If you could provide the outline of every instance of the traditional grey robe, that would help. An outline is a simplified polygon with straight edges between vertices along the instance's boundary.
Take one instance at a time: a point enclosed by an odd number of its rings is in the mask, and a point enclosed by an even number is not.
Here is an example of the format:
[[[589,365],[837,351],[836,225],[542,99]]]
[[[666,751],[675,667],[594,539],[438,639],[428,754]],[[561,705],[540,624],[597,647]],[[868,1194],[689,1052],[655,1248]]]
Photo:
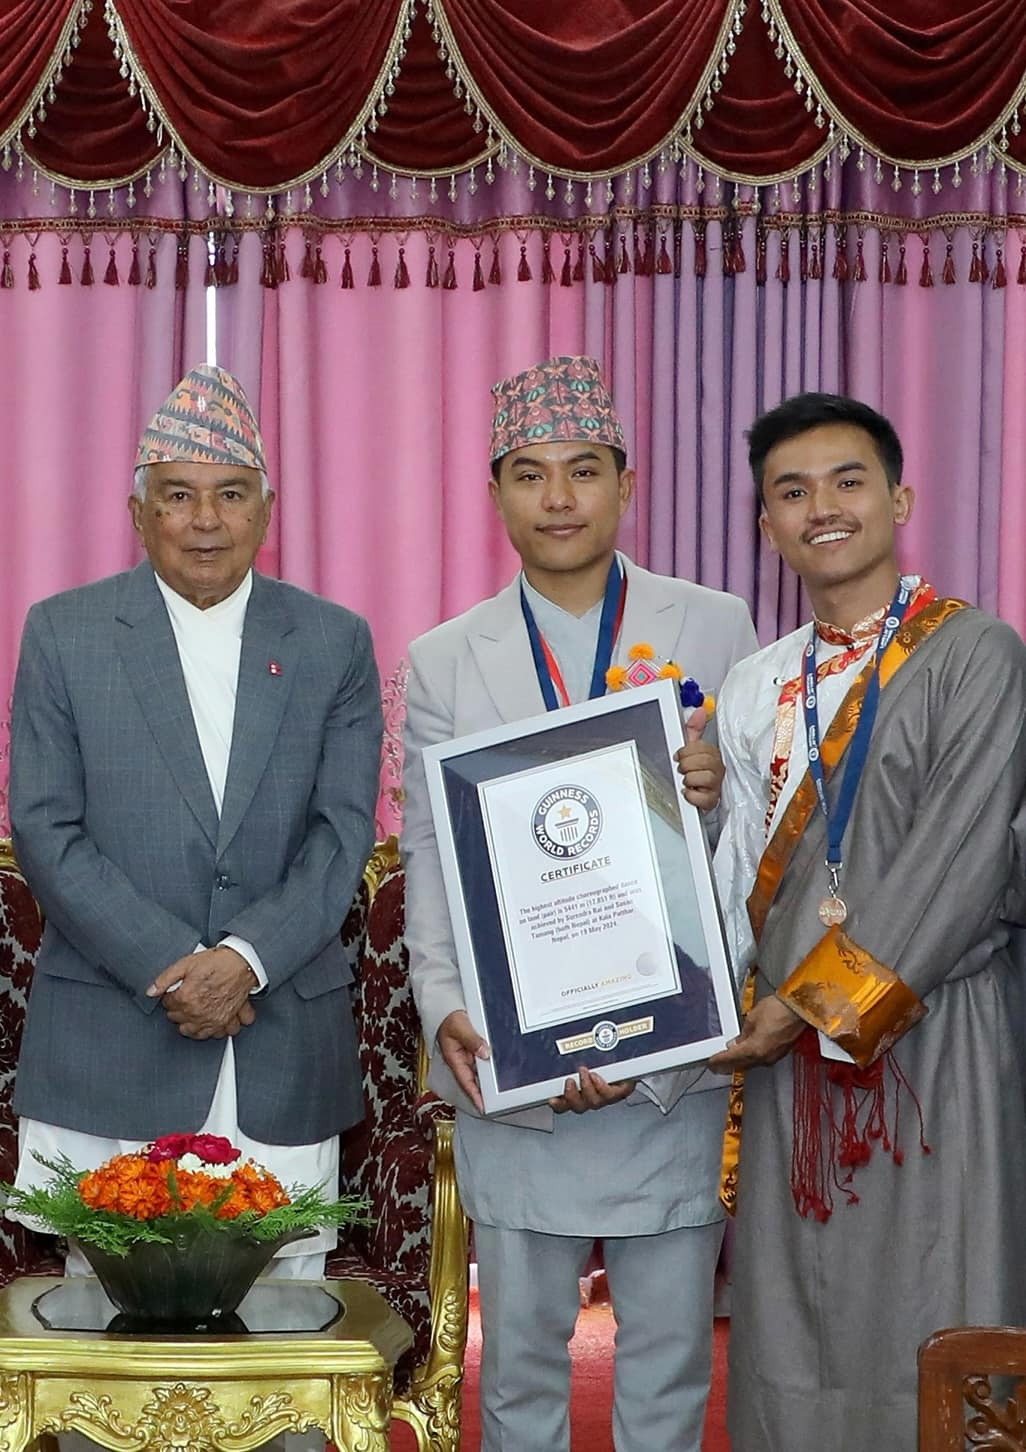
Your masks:
[[[793,1056],[745,1075],[727,1418],[734,1452],[913,1452],[916,1444],[916,1350],[938,1328],[963,1324],[1026,1323],[1026,1249],[1019,1212],[1026,1193],[1022,968],[1010,953],[1007,915],[1023,893],[1013,825],[1026,789],[1026,648],[1012,629],[972,608],[954,614],[904,663],[884,690],[864,772],[845,839],[842,893],[850,909],[844,932],[875,960],[892,968],[929,1010],[893,1047],[894,1059],[920,1103],[929,1155],[921,1151],[914,1101],[903,1092],[899,1133],[905,1161],[899,1165],[879,1146],[851,1182],[858,1204],[835,1190],[833,1214],[825,1224],[797,1216],[791,1194]],[[769,912],[759,947],[758,997],[779,988],[824,935],[816,910],[825,890],[825,825],[818,810],[805,827]],[[779,643],[737,668],[724,687],[717,719],[728,770],[726,839],[730,837],[731,755],[750,773],[768,774],[769,761],[747,761],[730,721],[743,709],[759,711],[759,680],[774,687],[762,693],[763,708],[798,663],[782,659]],[[891,1106],[897,1089],[888,1072]]]

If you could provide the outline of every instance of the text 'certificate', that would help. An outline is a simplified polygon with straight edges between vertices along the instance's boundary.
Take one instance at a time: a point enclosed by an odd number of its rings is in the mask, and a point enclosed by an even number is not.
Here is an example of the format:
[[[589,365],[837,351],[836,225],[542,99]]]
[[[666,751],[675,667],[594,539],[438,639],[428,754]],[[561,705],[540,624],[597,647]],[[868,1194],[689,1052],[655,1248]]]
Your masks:
[[[526,1032],[597,1011],[606,1011],[680,992],[680,981],[635,743],[626,741],[581,755],[479,783],[477,787],[521,1031]]]

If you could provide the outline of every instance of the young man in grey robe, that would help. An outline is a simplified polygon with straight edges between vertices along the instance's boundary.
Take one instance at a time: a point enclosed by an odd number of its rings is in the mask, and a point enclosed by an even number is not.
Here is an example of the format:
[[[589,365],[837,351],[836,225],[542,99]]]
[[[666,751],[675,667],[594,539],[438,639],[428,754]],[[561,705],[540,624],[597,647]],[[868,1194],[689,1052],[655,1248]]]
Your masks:
[[[912,1452],[916,1444],[916,1348],[932,1331],[957,1324],[1025,1322],[1026,1247],[1017,1213],[1026,1192],[1021,981],[1007,952],[1011,903],[1018,894],[1014,822],[1026,787],[1026,648],[1012,628],[958,601],[942,600],[919,576],[899,576],[894,536],[912,512],[913,492],[901,482],[902,448],[888,420],[853,400],[815,393],[790,400],[757,420],[748,436],[763,535],[802,578],[816,620],[734,668],[723,688],[717,718],[726,771],[717,872],[736,964],[748,973],[749,1010],[740,1039],[711,1062],[736,1076],[723,1185],[738,1207],[727,1415],[733,1452]]]

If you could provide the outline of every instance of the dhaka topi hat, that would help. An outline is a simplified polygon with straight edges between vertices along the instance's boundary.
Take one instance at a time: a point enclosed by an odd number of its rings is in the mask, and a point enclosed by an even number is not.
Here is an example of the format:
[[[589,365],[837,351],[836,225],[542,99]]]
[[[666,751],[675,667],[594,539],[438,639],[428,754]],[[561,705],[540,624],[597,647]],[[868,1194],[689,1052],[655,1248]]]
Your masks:
[[[586,356],[558,356],[545,361],[493,385],[494,406],[489,459],[494,462],[513,450],[533,444],[570,441],[589,441],[626,451],[622,427],[596,360]]]
[[[232,374],[216,366],[204,364],[191,370],[175,387],[158,409],[142,435],[136,459],[136,468],[163,462],[187,462],[246,467],[266,471],[263,446],[256,421],[242,386]]]

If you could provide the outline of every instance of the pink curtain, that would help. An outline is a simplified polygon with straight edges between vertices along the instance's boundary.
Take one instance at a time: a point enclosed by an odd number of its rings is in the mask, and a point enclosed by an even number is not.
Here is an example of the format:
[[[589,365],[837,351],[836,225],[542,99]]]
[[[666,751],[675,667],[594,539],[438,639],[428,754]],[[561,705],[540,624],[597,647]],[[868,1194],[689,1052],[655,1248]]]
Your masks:
[[[837,276],[839,243],[828,227],[819,231],[820,261],[801,276],[799,234],[768,230],[760,265],[755,217],[747,216],[726,250],[720,220],[707,221],[701,259],[693,227],[681,228],[679,268],[601,281],[585,252],[582,276],[563,287],[564,241],[551,238],[549,283],[539,233],[506,231],[495,240],[502,286],[491,285],[492,239],[481,245],[480,289],[474,290],[474,237],[454,243],[453,287],[445,287],[449,244],[436,233],[339,233],[323,239],[328,285],[316,286],[301,275],[305,238],[298,228],[285,234],[292,280],[274,289],[260,287],[261,238],[245,233],[239,286],[217,289],[218,361],[239,373],[260,411],[279,503],[260,567],[358,609],[372,623],[394,734],[401,711],[402,662],[410,638],[505,584],[516,566],[486,493],[490,383],[550,353],[588,351],[602,360],[624,419],[640,486],[622,535],[625,548],[643,564],[736,592],[750,601],[763,639],[794,627],[805,612],[794,583],[760,544],[742,434],[758,411],[803,388],[849,391],[889,413],[900,430],[919,504],[903,538],[903,557],[944,591],[976,601],[1025,629],[1026,591],[1020,557],[1026,522],[1026,286],[997,287],[994,246],[986,285],[967,282],[979,243],[964,227],[949,235],[957,286],[945,286],[937,243],[931,264],[921,237],[867,231],[862,239],[863,281]],[[83,238],[65,235],[73,287],[59,286],[62,239],[46,233],[35,244],[42,289],[0,288],[0,336],[7,366],[0,401],[0,832],[4,826],[8,701],[22,619],[33,599],[132,564],[139,556],[124,503],[140,425],[183,370],[204,357],[203,238],[192,239],[188,288],[175,290],[174,236],[160,236],[156,288],[128,287],[131,238],[96,229],[92,244],[93,287],[82,287]],[[394,825],[397,769],[393,740],[381,826]],[[114,247],[121,286],[102,285],[109,244]],[[965,204],[985,209],[987,180],[981,175]],[[426,287],[433,245],[442,286]],[[340,288],[346,247],[353,287]],[[522,249],[531,280],[517,281]],[[400,287],[399,248],[411,283]],[[895,282],[906,248],[905,285]]]
[[[751,604],[763,640],[796,626],[805,612],[794,583],[760,543],[743,433],[757,412],[804,388],[851,392],[891,415],[906,445],[906,479],[917,488],[918,506],[902,540],[903,560],[946,592],[969,598],[1026,627],[1026,593],[1018,560],[1026,513],[1023,488],[1026,289],[881,283],[879,234],[866,235],[864,282],[798,278],[796,242],[791,241],[793,282],[778,280],[780,236],[768,237],[765,285],[756,284],[753,221],[749,219],[742,234],[746,270],[724,277],[719,224],[708,226],[706,276],[694,276],[694,238],[684,229],[681,275],[621,276],[613,288],[591,278],[563,287],[543,281],[540,239],[526,243],[532,280],[515,282],[521,244],[511,235],[499,242],[503,286],[473,290],[465,256],[456,290],[423,287],[428,241],[418,233],[402,239],[411,286],[393,286],[398,243],[358,236],[348,240],[354,288],[290,283],[273,291],[241,286],[220,297],[219,356],[258,396],[279,496],[275,530],[266,547],[263,568],[356,608],[371,620],[383,679],[395,678],[410,638],[500,588],[517,568],[485,489],[491,382],[550,353],[588,351],[603,361],[625,424],[641,487],[624,527],[623,546],[643,564],[741,594]],[[967,277],[972,239],[963,233],[953,241],[959,277]],[[290,269],[298,277],[303,236],[289,238]],[[368,287],[376,247],[383,284]],[[337,278],[340,258],[329,257],[329,274]]]
[[[156,288],[125,286],[131,265],[131,238],[112,238],[120,285],[103,285],[110,249],[94,240],[90,260],[96,279],[91,287],[78,283],[85,261],[81,237],[65,238],[73,286],[61,286],[62,240],[44,233],[34,247],[41,288],[0,290],[0,334],[4,367],[0,403],[0,836],[7,832],[6,794],[10,698],[23,619],[30,604],[49,594],[131,566],[141,557],[125,503],[132,488],[132,465],[141,427],[184,370],[206,355],[203,289],[174,290],[174,236],[161,238]],[[192,257],[194,276],[203,278],[203,255]],[[191,244],[203,254],[202,238]]]

